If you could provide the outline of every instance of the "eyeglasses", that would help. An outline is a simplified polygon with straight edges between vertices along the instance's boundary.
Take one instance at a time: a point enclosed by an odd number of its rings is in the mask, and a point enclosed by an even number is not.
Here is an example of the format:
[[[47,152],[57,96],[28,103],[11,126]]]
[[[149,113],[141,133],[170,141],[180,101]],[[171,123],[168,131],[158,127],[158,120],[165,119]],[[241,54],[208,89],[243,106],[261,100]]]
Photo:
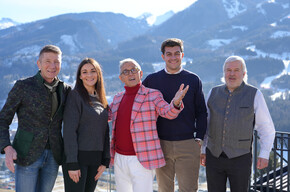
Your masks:
[[[131,73],[130,72],[133,74],[135,74],[140,70],[137,68],[133,68],[129,70],[126,69],[120,73],[123,74],[126,76],[127,76]]]

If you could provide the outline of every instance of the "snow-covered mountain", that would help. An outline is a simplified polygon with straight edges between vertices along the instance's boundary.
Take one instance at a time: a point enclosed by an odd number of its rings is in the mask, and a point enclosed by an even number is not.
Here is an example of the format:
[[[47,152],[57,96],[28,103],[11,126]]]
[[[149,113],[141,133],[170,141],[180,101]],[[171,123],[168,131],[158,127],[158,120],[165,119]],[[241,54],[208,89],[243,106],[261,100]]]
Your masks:
[[[73,62],[77,63],[82,56],[92,55],[105,65],[104,69],[109,75],[113,75],[118,70],[110,69],[120,58],[132,57],[144,63],[155,63],[161,61],[159,49],[160,43],[168,37],[177,37],[184,40],[186,57],[193,58],[193,63],[186,66],[196,72],[206,81],[214,81],[219,78],[216,73],[222,60],[230,54],[242,55],[249,61],[259,60],[261,63],[269,58],[282,61],[277,65],[271,61],[264,76],[254,73],[255,80],[259,86],[266,77],[276,75],[283,70],[283,60],[289,59],[290,29],[290,0],[201,0],[194,3],[186,9],[175,14],[169,12],[157,18],[147,12],[137,19],[127,17],[121,14],[93,12],[89,13],[60,15],[31,23],[19,25],[6,29],[0,30],[0,66],[7,68],[12,66],[17,68],[29,65],[37,55],[38,50],[45,44],[52,43],[61,47],[64,53],[64,67],[69,69]],[[274,66],[279,71],[267,70]],[[151,71],[151,67],[144,69]],[[18,72],[23,73],[23,69]]]
[[[60,78],[70,83],[74,82],[76,67],[84,57],[93,57],[101,64],[104,72],[107,94],[112,95],[123,88],[118,78],[118,64],[121,59],[128,57],[136,59],[141,65],[144,72],[144,77],[155,70],[159,69],[163,62],[161,58],[160,47],[162,41],[171,37],[181,38],[184,42],[185,57],[183,61],[184,68],[198,74],[203,81],[205,93],[214,85],[219,84],[222,76],[222,66],[226,57],[233,54],[242,56],[246,61],[250,83],[266,92],[273,100],[278,99],[279,103],[272,106],[274,120],[278,121],[282,118],[274,114],[289,114],[289,108],[286,104],[290,97],[290,73],[289,69],[290,57],[290,0],[198,0],[186,9],[175,14],[169,13],[163,16],[165,21],[158,25],[158,19],[149,14],[144,14],[142,18],[131,18],[121,14],[92,12],[88,13],[60,15],[30,23],[18,25],[0,30],[0,99],[5,99],[16,79],[33,75],[37,70],[36,61],[38,53],[42,46],[46,44],[54,44],[60,46],[63,52],[63,60]],[[288,129],[290,123],[288,119],[283,119],[278,125],[284,130]],[[150,16],[155,25],[149,25]]]
[[[0,30],[0,56],[12,55],[23,49],[28,50],[37,46],[41,47],[45,44],[52,43],[62,47],[63,52],[67,54],[87,53],[102,50],[112,49],[120,42],[125,41],[145,33],[149,28],[148,24],[144,21],[128,17],[122,14],[107,13],[89,12],[91,13],[69,14],[60,15],[49,18]]]
[[[0,30],[8,28],[14,26],[21,24],[17,22],[12,20],[13,19],[7,18],[1,18],[0,21]]]
[[[162,15],[157,16],[150,13],[144,13],[140,16],[136,18],[139,19],[141,19],[139,20],[145,19],[150,26],[157,26],[163,23],[173,16],[174,14],[174,12],[173,11],[169,11],[167,12]]]
[[[186,65],[186,68],[197,73],[205,82],[219,82],[222,72],[221,67],[225,58],[230,55],[235,54],[244,57],[249,69],[249,79],[251,83],[260,88],[265,88],[274,90],[273,95],[282,95],[286,93],[289,95],[290,81],[289,67],[286,66],[290,58],[290,0],[198,0],[189,7],[171,17],[161,25],[151,29],[149,33],[125,43],[119,44],[119,48],[126,53],[126,45],[130,44],[130,53],[145,63],[150,62],[157,63],[161,61],[159,49],[162,41],[167,38],[172,37],[177,37],[183,39],[185,43],[185,56],[193,60]],[[148,50],[156,50],[148,55],[144,55],[145,51],[144,46]]]

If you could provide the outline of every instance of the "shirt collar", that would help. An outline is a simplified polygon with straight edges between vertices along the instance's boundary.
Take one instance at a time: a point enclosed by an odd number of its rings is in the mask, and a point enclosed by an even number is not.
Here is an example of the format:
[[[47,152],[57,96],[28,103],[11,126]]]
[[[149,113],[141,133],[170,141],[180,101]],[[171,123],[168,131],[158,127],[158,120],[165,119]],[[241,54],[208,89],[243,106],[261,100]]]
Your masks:
[[[36,75],[37,79],[42,83],[45,84],[45,83],[49,85],[50,84],[46,82],[41,75],[41,72],[40,69]],[[51,84],[54,85],[57,81],[57,83],[60,82],[59,78],[56,76]]]
[[[167,71],[166,66],[164,69],[167,74],[179,74],[183,69],[182,65],[180,69],[180,70],[174,73],[171,73]]]
[[[239,87],[238,87],[233,91],[232,92],[230,91],[229,90],[226,85],[225,83],[225,91],[231,93],[236,93],[240,91],[245,85],[245,84],[244,80]]]

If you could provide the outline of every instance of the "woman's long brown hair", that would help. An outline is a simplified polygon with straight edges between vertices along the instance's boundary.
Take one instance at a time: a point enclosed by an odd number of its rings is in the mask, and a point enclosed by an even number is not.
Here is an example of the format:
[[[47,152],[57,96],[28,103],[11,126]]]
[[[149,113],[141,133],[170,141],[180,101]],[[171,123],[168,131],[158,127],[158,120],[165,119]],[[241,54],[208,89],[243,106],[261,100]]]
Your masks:
[[[108,102],[107,102],[105,90],[103,78],[102,71],[100,64],[95,60],[91,58],[85,58],[79,65],[77,71],[75,88],[74,89],[78,91],[83,99],[89,103],[91,102],[87,91],[83,84],[83,82],[80,78],[81,71],[82,67],[86,64],[92,64],[96,70],[97,72],[97,81],[95,85],[95,87],[98,97],[99,100],[106,109],[108,106]]]

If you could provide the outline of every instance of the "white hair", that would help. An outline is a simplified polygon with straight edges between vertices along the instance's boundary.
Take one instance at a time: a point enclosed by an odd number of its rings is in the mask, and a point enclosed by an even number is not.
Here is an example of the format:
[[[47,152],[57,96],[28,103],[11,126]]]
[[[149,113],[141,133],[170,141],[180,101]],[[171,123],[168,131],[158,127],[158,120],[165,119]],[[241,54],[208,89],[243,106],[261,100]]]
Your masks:
[[[122,60],[121,59],[119,66],[119,71],[120,75],[122,71],[121,70],[123,69],[121,69],[124,64],[127,63],[133,63],[135,66],[136,67],[141,71],[141,67],[136,60],[135,60],[131,58],[127,58]]]
[[[235,61],[239,61],[242,65],[242,70],[245,74],[243,80],[246,84],[247,83],[248,77],[247,72],[247,68],[245,62],[243,58],[239,56],[235,56],[236,55],[232,56],[229,56],[225,61],[223,65],[223,69],[224,75],[221,79],[221,81],[225,83],[225,78],[224,80],[225,72],[225,68],[227,63],[230,63]]]

